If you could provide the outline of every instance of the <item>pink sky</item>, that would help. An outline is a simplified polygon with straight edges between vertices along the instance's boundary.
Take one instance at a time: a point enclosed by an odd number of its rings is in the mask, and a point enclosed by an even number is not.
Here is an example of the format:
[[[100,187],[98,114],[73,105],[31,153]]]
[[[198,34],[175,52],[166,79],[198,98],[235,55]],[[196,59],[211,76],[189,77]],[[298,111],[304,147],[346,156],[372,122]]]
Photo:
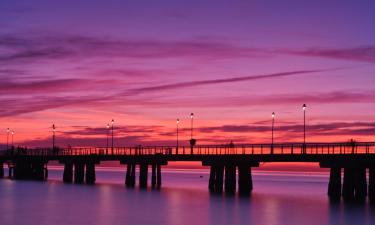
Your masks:
[[[189,116],[192,111],[195,115],[195,136],[199,144],[216,143],[226,143],[232,140],[236,143],[271,142],[271,113],[276,112],[275,142],[302,141],[302,104],[307,103],[307,141],[345,141],[352,138],[362,141],[373,141],[375,132],[374,110],[375,86],[375,5],[372,1],[358,3],[354,1],[325,3],[292,1],[290,4],[234,1],[230,4],[223,1],[216,1],[212,4],[195,1],[184,2],[173,1],[125,3],[116,1],[109,1],[105,3],[85,2],[60,3],[38,0],[32,4],[5,0],[0,3],[0,105],[1,143],[6,143],[6,127],[15,131],[14,141],[16,145],[51,146],[52,123],[57,125],[57,145],[62,146],[104,146],[106,142],[106,124],[113,118],[115,122],[115,146],[132,146],[136,144],[175,144],[176,119],[180,118],[181,144],[188,144],[190,123]]]

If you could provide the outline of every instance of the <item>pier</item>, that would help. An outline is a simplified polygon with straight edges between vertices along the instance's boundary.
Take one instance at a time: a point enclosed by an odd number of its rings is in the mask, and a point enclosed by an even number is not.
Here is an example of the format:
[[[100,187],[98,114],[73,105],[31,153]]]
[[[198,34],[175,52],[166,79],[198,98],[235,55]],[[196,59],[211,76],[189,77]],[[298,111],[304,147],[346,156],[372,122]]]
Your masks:
[[[375,142],[358,142],[354,143],[313,143],[259,144],[237,145],[222,145],[174,146],[148,146],[105,148],[77,148],[51,149],[45,148],[0,150],[0,177],[4,179],[4,164],[8,165],[8,177],[15,180],[36,180],[43,181],[48,178],[48,162],[56,161],[64,166],[62,179],[65,183],[93,185],[96,181],[95,166],[105,161],[117,161],[125,167],[124,182],[125,186],[129,188],[136,187],[158,189],[162,187],[162,167],[173,161],[198,161],[210,169],[208,185],[208,190],[212,193],[232,195],[237,192],[241,195],[249,195],[253,189],[252,168],[258,167],[265,162],[314,162],[319,163],[320,167],[330,169],[329,181],[327,191],[329,198],[333,200],[338,200],[342,198],[346,201],[365,201],[367,196],[371,202],[375,202]],[[137,179],[135,170],[139,171]],[[151,171],[151,179],[148,172]]]

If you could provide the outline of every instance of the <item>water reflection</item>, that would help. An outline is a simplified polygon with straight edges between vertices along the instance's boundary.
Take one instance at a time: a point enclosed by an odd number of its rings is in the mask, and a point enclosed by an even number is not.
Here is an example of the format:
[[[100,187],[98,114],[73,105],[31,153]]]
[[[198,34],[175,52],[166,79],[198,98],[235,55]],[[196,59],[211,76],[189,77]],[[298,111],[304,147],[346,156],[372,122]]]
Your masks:
[[[207,185],[208,176],[205,172],[199,173],[180,173],[164,171],[163,176],[163,188],[159,191],[128,189],[124,187],[124,171],[105,172],[100,170],[97,175],[99,183],[93,186],[68,184],[60,183],[61,171],[50,171],[50,181],[46,182],[0,180],[0,202],[1,224],[23,225],[33,223],[42,225],[83,224],[103,225],[112,224],[159,224],[167,225],[216,224],[272,224],[279,225],[302,224],[306,225],[313,224],[371,224],[375,222],[374,213],[374,206],[367,204],[357,204],[331,203],[326,195],[327,182],[328,178],[323,176],[299,176],[254,174],[254,192],[248,197],[217,195],[208,194]]]

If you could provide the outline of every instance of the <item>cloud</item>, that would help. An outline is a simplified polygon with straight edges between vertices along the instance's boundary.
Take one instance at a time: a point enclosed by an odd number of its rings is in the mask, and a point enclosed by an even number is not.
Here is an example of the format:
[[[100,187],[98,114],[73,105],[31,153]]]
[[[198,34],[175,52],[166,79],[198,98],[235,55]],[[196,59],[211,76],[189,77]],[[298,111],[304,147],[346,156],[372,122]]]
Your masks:
[[[25,93],[29,94],[34,93],[49,93],[53,94],[53,93],[67,90],[71,91],[76,88],[86,86],[93,82],[89,80],[83,79],[57,79],[55,80],[46,80],[26,82],[13,82],[15,81],[2,82],[0,85],[0,93],[7,94],[20,94]]]
[[[35,97],[19,98],[12,98],[0,99],[0,105],[4,106],[0,112],[0,117],[7,117],[12,116],[12,117],[23,114],[37,112],[45,110],[53,109],[65,106],[70,106],[74,105],[79,106],[89,106],[95,103],[99,103],[105,99],[104,97],[92,97],[88,96],[72,97],[57,97],[33,96]]]
[[[303,50],[280,50],[276,52],[296,55],[310,57],[320,57],[327,58],[344,60],[348,60],[364,62],[375,63],[375,46],[368,45],[370,46],[364,46],[349,48],[315,48]]]
[[[371,135],[375,133],[375,122],[335,122],[331,123],[308,124],[308,131],[309,135],[317,136],[328,135],[332,136],[339,135],[361,135],[366,136]],[[232,133],[259,133],[270,132],[270,128],[269,124],[265,125],[247,124],[248,125],[224,125],[220,126],[204,127],[196,128],[198,132],[205,133],[213,133],[217,132]],[[302,133],[303,129],[303,125],[299,124],[290,124],[277,125],[274,131],[285,133],[292,134],[296,134]]]
[[[136,126],[132,125],[124,126],[118,125],[114,127],[114,128],[116,135],[125,136],[131,134],[138,133],[142,133],[146,137],[148,133],[150,134],[154,134],[162,131],[164,127],[162,126]],[[79,135],[80,136],[98,136],[96,135],[102,136],[107,134],[108,130],[106,127],[79,127],[75,127],[75,129],[70,131],[62,131],[61,134],[75,136]]]
[[[148,59],[175,58],[187,57],[191,58],[216,60],[217,59],[244,57],[257,57],[261,55],[270,55],[261,49],[237,46],[225,42],[196,40],[167,42],[167,41],[134,39],[118,40],[102,37],[94,37],[74,35],[55,34],[51,34],[44,36],[16,34],[0,35],[0,47],[8,51],[3,51],[0,55],[0,63],[4,63],[39,62],[42,60],[81,59],[90,59],[107,57],[136,58]]]
[[[139,93],[159,91],[184,88],[199,86],[208,85],[227,83],[240,82],[246,81],[257,80],[277,78],[293,76],[302,75],[321,72],[328,71],[328,69],[324,70],[309,70],[293,71],[276,73],[270,74],[258,75],[248,76],[234,77],[222,79],[199,80],[197,81],[184,82],[162,85],[151,86],[133,89],[126,93]]]
[[[300,104],[304,102],[311,104],[331,104],[350,103],[354,104],[365,103],[373,103],[375,100],[375,91],[362,91],[342,90],[344,91],[310,93],[290,94],[255,95],[247,96],[223,96],[219,98],[215,97],[200,97],[198,102],[196,98],[186,97],[176,99],[172,97],[166,100],[160,99],[159,104],[165,107],[206,107],[218,107],[222,108],[229,107],[258,106],[286,104]]]
[[[227,124],[218,126],[196,127],[196,136],[199,144],[215,143],[216,144],[226,144],[230,139],[237,143],[268,143],[268,138],[264,139],[263,135],[271,132],[269,124],[260,125],[256,121],[255,123],[240,125],[231,125]],[[122,126],[116,127],[115,138],[115,146],[134,146],[138,145],[149,146],[175,146],[175,133],[171,131],[171,128],[160,126],[132,126]],[[341,141],[345,142],[347,139],[359,137],[364,138],[371,137],[375,132],[375,122],[335,122],[331,123],[326,123],[310,124],[307,126],[309,139],[324,137],[335,137],[337,141]],[[61,147],[72,146],[99,146],[106,147],[106,137],[107,131],[105,127],[81,127],[74,127],[69,131],[58,131],[57,139],[57,145]],[[278,141],[285,142],[293,141],[301,136],[304,127],[300,124],[286,122],[275,126],[275,131],[277,135]],[[50,146],[50,137],[25,141],[19,145],[38,146]],[[182,134],[181,139],[181,145],[188,145],[188,142]],[[181,129],[181,134],[189,133],[189,129]]]

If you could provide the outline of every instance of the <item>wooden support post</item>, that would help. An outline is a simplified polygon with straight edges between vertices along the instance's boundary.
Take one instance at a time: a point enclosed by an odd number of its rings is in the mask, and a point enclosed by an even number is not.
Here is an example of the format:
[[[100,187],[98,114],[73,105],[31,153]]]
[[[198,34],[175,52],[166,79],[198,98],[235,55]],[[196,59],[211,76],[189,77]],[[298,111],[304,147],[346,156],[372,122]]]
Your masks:
[[[369,170],[369,182],[368,191],[369,199],[371,203],[375,203],[375,165],[374,167],[370,167]]]
[[[354,184],[355,188],[355,192],[354,199],[357,201],[361,202],[365,201],[367,194],[367,189],[366,172],[366,168],[362,167],[359,167],[355,168]]]
[[[136,164],[131,164],[131,171],[130,182],[131,180],[130,185],[131,187],[135,187],[136,179],[135,173],[136,171]]]
[[[15,178],[14,177],[14,165],[11,165],[9,162],[8,164],[8,177],[11,179]]]
[[[78,184],[80,184],[84,182],[84,172],[85,164],[81,162],[76,162],[74,165],[74,182]]]
[[[225,192],[228,194],[235,194],[236,188],[236,169],[235,165],[226,165],[225,168]]]
[[[251,173],[251,168],[247,165],[240,165],[239,167],[238,165],[239,177],[238,181],[239,189],[239,194],[242,195],[246,195],[250,194],[251,190],[253,189]]]
[[[147,188],[148,169],[148,164],[142,163],[144,164],[140,164],[139,182],[139,187],[142,188]]]
[[[3,162],[0,162],[0,178],[3,178],[4,176],[4,167]]]
[[[157,171],[157,188],[159,189],[161,186],[162,181],[161,174],[161,165],[159,164],[158,163],[156,167]]]
[[[15,162],[14,171],[14,176],[13,174],[14,179],[24,180],[25,179],[33,179],[33,172],[31,163],[27,161],[22,161],[24,160]]]
[[[63,182],[68,183],[72,183],[73,181],[73,163],[67,162],[69,163],[65,163],[64,166],[63,178]]]
[[[354,169],[350,167],[346,167],[345,169],[344,167],[344,179],[342,191],[342,195],[345,201],[352,201],[354,198],[354,178],[355,174],[354,173]]]
[[[95,165],[95,164],[91,162],[86,164],[86,172],[85,176],[86,184],[94,184],[96,180]]]
[[[330,169],[330,174],[328,190],[328,196],[329,196],[331,200],[339,200],[341,196],[341,168],[337,167],[335,167]]]
[[[31,165],[31,173],[29,179],[44,181],[46,179],[45,174],[45,163],[43,162],[32,162]]]
[[[48,168],[46,163],[44,166],[44,175],[46,181],[48,178]]]
[[[215,192],[218,193],[222,193],[223,189],[223,185],[224,171],[224,167],[223,165],[219,165],[215,168],[217,168],[216,174],[215,185]]]
[[[152,177],[151,181],[152,187],[154,189],[156,186],[156,165],[154,162],[152,165],[152,175],[151,179]]]
[[[213,165],[211,165],[210,170],[209,184],[208,187],[210,192],[214,192],[215,191],[215,187],[216,173],[216,167]]]
[[[132,167],[131,164],[127,164],[126,174],[125,181],[125,185],[128,187],[132,186],[131,185],[131,171]]]

